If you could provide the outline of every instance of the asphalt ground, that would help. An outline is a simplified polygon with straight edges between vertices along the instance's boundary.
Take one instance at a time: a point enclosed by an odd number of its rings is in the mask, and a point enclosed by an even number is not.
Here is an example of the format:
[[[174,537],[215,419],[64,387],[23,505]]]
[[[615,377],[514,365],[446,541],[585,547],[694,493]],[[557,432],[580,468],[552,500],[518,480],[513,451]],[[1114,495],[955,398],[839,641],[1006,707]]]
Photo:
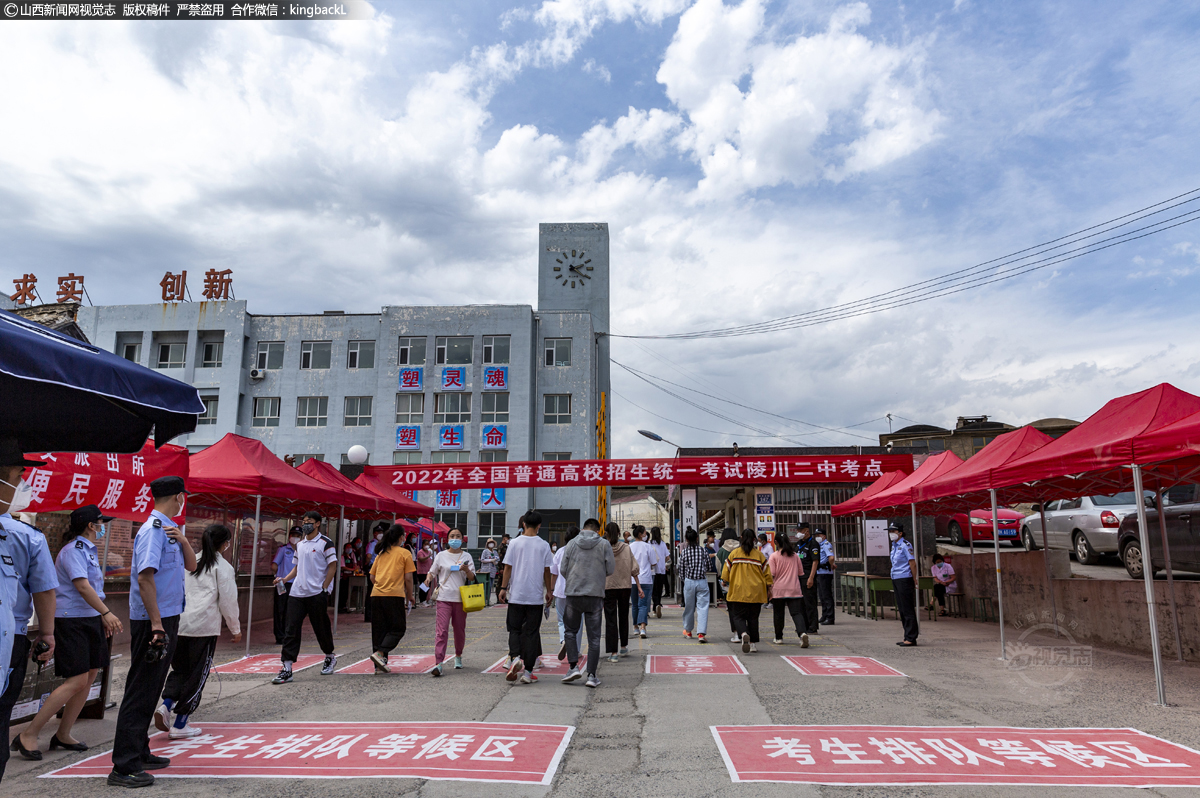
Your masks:
[[[1147,655],[1094,648],[1087,667],[1018,669],[1000,659],[999,626],[951,618],[930,622],[922,611],[920,646],[900,649],[900,624],[894,619],[875,621],[842,615],[803,653],[869,656],[904,672],[910,678],[804,677],[778,656],[802,653],[796,634],[790,627],[781,646],[761,642],[758,654],[744,654],[732,643],[725,609],[713,609],[708,623],[713,644],[703,646],[680,636],[680,609],[667,607],[661,620],[652,618],[647,640],[631,639],[631,655],[615,665],[600,661],[601,688],[592,690],[547,676],[537,685],[509,685],[502,676],[481,673],[506,653],[505,609],[496,606],[469,616],[465,668],[437,680],[427,675],[321,676],[318,667],[299,672],[291,685],[271,686],[268,676],[213,676],[193,722],[203,727],[205,721],[290,721],[302,729],[307,721],[479,720],[572,725],[577,729],[550,787],[419,780],[160,779],[148,790],[170,796],[349,796],[561,796],[568,798],[675,796],[963,796],[1096,795],[1098,788],[987,786],[852,787],[732,782],[709,730],[710,725],[779,724],[857,724],[921,726],[1132,727],[1200,751],[1200,665],[1166,661],[1167,708],[1156,706],[1152,663]],[[74,735],[93,746],[88,755],[46,751],[54,721],[42,733],[43,762],[11,759],[0,795],[46,798],[112,793],[101,779],[38,779],[41,775],[111,747],[116,709],[102,721],[80,721]],[[750,676],[646,675],[645,654],[737,654]],[[356,616],[342,616],[338,637],[339,667],[369,655],[369,628]],[[433,610],[419,609],[410,616],[409,631],[396,654],[431,654],[433,649]],[[543,626],[544,647],[550,657],[558,650],[554,614]],[[244,646],[221,641],[216,662],[239,658]],[[113,696],[120,700],[127,658],[115,662]],[[1200,789],[1147,789],[1141,795],[1200,795]],[[256,638],[270,641],[270,622],[255,624]],[[771,640],[770,610],[763,612],[763,639]],[[1026,643],[1052,645],[1057,641],[1034,634]],[[251,653],[277,653],[277,646],[259,644]],[[306,637],[302,653],[320,653],[313,640]]]

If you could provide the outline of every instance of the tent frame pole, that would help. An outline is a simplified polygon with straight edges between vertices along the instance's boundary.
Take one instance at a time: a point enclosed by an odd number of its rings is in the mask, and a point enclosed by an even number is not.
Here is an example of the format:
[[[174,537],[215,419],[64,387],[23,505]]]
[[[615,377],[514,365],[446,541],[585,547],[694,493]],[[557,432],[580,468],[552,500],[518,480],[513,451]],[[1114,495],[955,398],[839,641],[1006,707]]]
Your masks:
[[[1056,606],[1056,597],[1053,585],[1052,573],[1050,568],[1046,518],[1045,513],[1045,499],[1039,501],[1039,509],[1043,542],[1043,555],[1050,601],[1053,615],[1052,620],[1055,637],[1060,638]]]
[[[1179,624],[1169,547],[1168,543],[1163,502],[1163,493],[1160,486],[1156,491],[1156,504],[1160,534],[1163,546],[1169,603],[1172,616],[1174,638],[1175,642],[1178,661],[1184,662]]]
[[[1143,576],[1149,620],[1152,652],[1157,692],[1157,705],[1166,706],[1164,682],[1154,594],[1151,558],[1150,553],[1147,515],[1145,509],[1143,478],[1140,465],[1134,464],[1130,466],[1132,471],[1139,527],[1139,539],[1142,552]]]
[[[337,633],[340,602],[340,579],[343,542],[342,541],[345,518],[345,506],[341,505],[337,532],[335,536],[335,555],[339,561],[335,572],[333,606],[333,617],[332,632],[335,637]]]
[[[921,556],[920,535],[917,526],[917,518],[916,505],[914,502],[911,506],[911,522],[915,546],[916,562],[916,576],[914,588],[915,604],[915,609],[919,618],[921,604],[920,579],[921,565]]]
[[[248,606],[245,638],[246,638],[245,656],[249,657],[250,653],[253,623],[253,612],[258,548],[259,544],[262,494],[256,496],[256,503],[253,542],[251,568],[249,582]]]
[[[1005,626],[1002,587],[1002,576],[1000,560],[998,524],[997,493],[995,489],[989,489],[991,505],[994,556],[996,579],[998,615],[1000,630],[1001,660],[1007,660],[1007,655],[1005,641]]]

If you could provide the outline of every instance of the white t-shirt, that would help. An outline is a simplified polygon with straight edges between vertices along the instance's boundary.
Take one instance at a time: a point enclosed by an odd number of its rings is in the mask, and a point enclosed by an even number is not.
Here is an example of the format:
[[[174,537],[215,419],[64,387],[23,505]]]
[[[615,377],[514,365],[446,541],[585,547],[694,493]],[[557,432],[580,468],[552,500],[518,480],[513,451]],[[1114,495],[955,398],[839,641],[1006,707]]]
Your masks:
[[[942,564],[934,564],[931,569],[932,574],[942,579],[948,579],[952,580],[946,587],[948,593],[957,593],[958,589],[955,572],[951,564],[942,562]]]
[[[659,575],[665,574],[667,569],[667,560],[669,553],[669,548],[665,542],[660,542],[651,544],[655,551],[657,559],[655,567],[655,573]]]
[[[761,552],[764,556],[769,559],[774,550],[770,543],[767,543],[762,546]]]
[[[658,559],[657,554],[652,545],[643,541],[634,540],[630,545],[630,549],[639,568],[638,582],[642,584],[652,584],[656,565]]]
[[[337,553],[333,542],[325,535],[318,535],[311,540],[303,537],[296,547],[295,561],[297,573],[291,589],[290,595],[300,598],[315,596],[322,593],[326,570],[329,565],[337,562]]]
[[[468,567],[474,570],[473,558],[465,551],[454,553],[451,549],[440,551],[433,561],[428,577],[436,580],[438,587],[436,595],[436,601],[446,602],[461,603],[461,595],[459,589],[466,584],[466,571],[463,569]],[[460,565],[459,570],[455,571],[450,569],[456,564]]]
[[[560,571],[561,563],[565,547],[561,547],[553,553],[553,559],[551,567],[551,572],[556,578],[553,594],[558,599],[566,599],[566,582]]]
[[[549,543],[540,537],[522,534],[511,540],[505,554],[504,565],[512,566],[511,581],[506,585],[508,601],[513,604],[542,605],[545,599],[545,588],[544,575],[545,569],[553,566],[554,562]]]

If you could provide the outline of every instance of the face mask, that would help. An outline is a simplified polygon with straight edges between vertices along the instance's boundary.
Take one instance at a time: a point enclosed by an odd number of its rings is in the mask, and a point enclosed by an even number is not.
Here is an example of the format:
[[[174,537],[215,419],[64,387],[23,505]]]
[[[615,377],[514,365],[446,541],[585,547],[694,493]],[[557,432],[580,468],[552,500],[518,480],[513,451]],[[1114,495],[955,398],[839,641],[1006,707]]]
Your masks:
[[[890,534],[889,532],[889,537],[892,542],[894,542],[898,540],[900,536],[899,534],[895,532],[891,532]]]
[[[449,544],[450,548],[455,549],[460,549],[463,541],[460,539],[450,539]]]
[[[105,537],[107,533],[107,529],[106,525],[100,525],[99,529],[95,535],[97,541],[101,540]]]
[[[299,537],[294,537],[294,536],[289,538],[289,543],[294,547],[299,541]]]
[[[495,546],[494,545],[489,543],[487,547],[490,550],[494,550],[495,548]]]
[[[14,514],[18,513],[26,509],[32,501],[32,488],[26,481],[20,480],[16,486],[0,479],[0,483],[14,488],[14,494],[7,512]]]
[[[315,529],[315,525],[311,523],[305,523],[301,527],[305,534],[311,534]]]
[[[820,542],[824,542],[826,540],[826,536],[822,535],[818,535],[816,539]]]

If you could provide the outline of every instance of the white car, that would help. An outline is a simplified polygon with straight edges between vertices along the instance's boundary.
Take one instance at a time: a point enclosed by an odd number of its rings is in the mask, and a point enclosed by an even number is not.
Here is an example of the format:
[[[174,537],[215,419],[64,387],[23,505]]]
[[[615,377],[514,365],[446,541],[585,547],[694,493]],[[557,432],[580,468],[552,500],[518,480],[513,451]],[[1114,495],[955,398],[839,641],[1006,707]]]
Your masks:
[[[1131,490],[1111,495],[1087,496],[1048,502],[1045,507],[1047,544],[1050,549],[1064,549],[1073,552],[1081,564],[1096,564],[1102,554],[1118,554],[1118,530],[1125,516],[1136,513],[1135,494]],[[1043,543],[1041,516],[1034,504],[1034,513],[1024,518],[1021,530],[1021,540],[1027,550],[1040,549]]]

